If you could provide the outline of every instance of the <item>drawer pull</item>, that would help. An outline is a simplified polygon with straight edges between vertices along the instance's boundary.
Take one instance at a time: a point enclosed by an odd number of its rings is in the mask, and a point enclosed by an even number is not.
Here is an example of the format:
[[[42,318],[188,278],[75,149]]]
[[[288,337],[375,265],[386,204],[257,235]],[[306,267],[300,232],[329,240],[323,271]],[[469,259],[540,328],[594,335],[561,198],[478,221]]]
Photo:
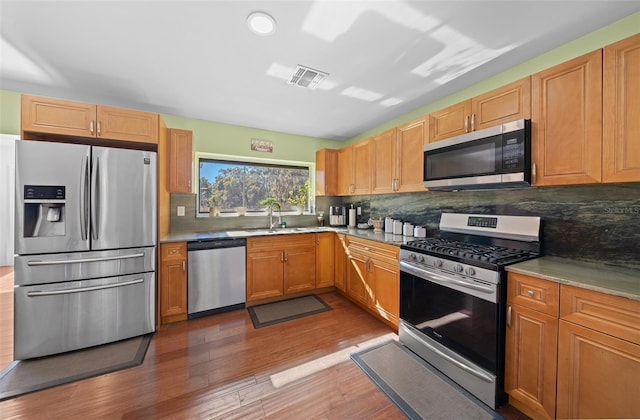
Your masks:
[[[527,295],[530,297],[534,297],[535,294],[534,291],[530,290],[528,292],[527,290]]]

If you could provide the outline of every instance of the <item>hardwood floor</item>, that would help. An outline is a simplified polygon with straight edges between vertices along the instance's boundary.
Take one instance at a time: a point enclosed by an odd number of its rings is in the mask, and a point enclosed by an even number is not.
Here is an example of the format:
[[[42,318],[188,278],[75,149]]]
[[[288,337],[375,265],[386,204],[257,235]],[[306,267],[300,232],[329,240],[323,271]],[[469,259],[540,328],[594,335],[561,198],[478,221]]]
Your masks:
[[[396,337],[390,328],[363,311],[336,292],[320,295],[334,310],[260,329],[255,330],[245,309],[164,326],[153,335],[144,363],[140,366],[30,394],[0,402],[0,418],[85,418],[161,419],[225,418],[260,419],[264,418],[373,419],[402,419],[404,414],[348,359],[348,354],[364,343]],[[508,418],[520,418],[516,411],[506,414]]]

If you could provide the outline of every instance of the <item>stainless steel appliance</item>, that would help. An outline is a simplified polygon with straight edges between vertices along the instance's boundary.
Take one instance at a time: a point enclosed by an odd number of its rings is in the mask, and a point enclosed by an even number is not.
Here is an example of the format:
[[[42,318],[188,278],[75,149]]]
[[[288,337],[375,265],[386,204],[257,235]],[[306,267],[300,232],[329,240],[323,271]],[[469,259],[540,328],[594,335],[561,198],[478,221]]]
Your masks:
[[[15,280],[14,359],[19,360],[59,353],[106,343],[152,332],[155,327],[156,170],[156,153],[152,152],[38,141],[16,141],[15,212]]]
[[[445,140],[424,145],[424,186],[432,190],[450,190],[522,187],[529,186],[531,179],[531,129],[529,120],[520,120],[472,132]]]
[[[188,318],[193,318],[219,312],[242,308],[246,299],[246,239],[222,239],[220,240],[204,240],[192,242],[188,242]]]
[[[440,237],[410,241],[400,246],[400,314],[399,341],[467,390],[494,410],[506,397],[503,391],[506,302],[506,265],[537,257],[541,254],[539,217],[443,213],[440,222]]]
[[[347,217],[346,208],[343,206],[330,206],[329,211],[329,224],[332,226],[343,226],[347,224]]]

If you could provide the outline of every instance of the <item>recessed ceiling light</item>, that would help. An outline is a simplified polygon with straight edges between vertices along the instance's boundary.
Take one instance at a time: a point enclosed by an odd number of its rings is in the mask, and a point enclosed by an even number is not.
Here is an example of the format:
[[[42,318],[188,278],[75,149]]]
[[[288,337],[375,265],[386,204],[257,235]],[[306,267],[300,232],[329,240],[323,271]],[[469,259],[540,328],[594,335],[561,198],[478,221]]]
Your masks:
[[[268,14],[263,12],[252,12],[247,18],[247,22],[249,27],[251,31],[259,35],[264,36],[270,35],[274,33],[276,29],[276,22],[274,18]]]

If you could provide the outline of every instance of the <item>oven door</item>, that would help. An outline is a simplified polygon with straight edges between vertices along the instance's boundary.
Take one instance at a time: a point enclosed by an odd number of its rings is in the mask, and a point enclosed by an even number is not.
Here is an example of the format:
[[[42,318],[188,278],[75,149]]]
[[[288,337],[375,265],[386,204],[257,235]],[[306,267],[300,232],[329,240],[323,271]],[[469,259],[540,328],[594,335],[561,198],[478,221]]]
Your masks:
[[[428,268],[416,267],[401,262],[400,281],[400,318],[421,333],[491,373],[497,373],[499,317],[498,285],[492,284],[467,282],[462,276],[458,278]]]

